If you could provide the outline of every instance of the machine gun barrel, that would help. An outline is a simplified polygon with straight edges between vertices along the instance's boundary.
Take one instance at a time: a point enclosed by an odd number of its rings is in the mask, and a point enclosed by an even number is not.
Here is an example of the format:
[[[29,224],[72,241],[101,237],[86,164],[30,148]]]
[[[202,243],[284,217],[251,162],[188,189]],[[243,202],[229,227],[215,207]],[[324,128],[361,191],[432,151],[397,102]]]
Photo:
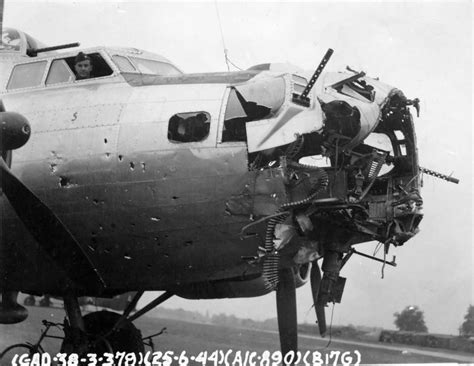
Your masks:
[[[336,90],[340,89],[342,86],[346,84],[359,79],[360,78],[365,76],[366,75],[365,72],[360,72],[355,75],[351,76],[336,83],[330,86],[332,88]]]
[[[329,48],[320,63],[309,82],[300,96],[305,99],[313,87],[315,83],[319,77],[322,71],[326,65],[333,53],[333,49]]]
[[[48,47],[36,49],[35,48],[29,49],[27,51],[27,55],[31,57],[35,57],[38,53],[54,51],[69,48],[76,47],[80,46],[80,43],[76,42],[74,43],[66,44]]]
[[[419,167],[420,172],[433,176],[437,178],[441,179],[457,184],[459,183],[459,179],[449,176],[443,174],[429,169],[423,167]]]
[[[383,263],[396,267],[397,265],[395,261],[395,257],[394,256],[391,262],[373,256],[354,250],[356,249],[351,249],[351,252],[359,255],[373,260],[379,262]]]
[[[294,92],[293,97],[293,102],[309,107],[310,102],[308,96],[309,93],[313,87],[330,58],[333,53],[333,49],[329,48],[320,63],[318,67],[315,71],[313,75],[300,96]]]

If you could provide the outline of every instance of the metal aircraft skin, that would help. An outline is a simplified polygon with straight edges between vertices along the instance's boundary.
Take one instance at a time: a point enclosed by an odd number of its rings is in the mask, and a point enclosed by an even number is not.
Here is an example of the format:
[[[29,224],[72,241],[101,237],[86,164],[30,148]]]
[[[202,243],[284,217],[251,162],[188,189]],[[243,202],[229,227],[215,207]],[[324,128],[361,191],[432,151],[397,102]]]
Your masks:
[[[324,305],[340,301],[345,280],[338,273],[354,251],[352,245],[374,240],[384,243],[385,247],[402,245],[418,231],[422,205],[416,139],[410,106],[417,106],[417,100],[408,100],[401,91],[356,71],[322,73],[306,98],[300,96],[311,79],[295,67],[268,64],[233,73],[184,74],[163,57],[139,50],[101,47],[80,50],[94,59],[96,75],[88,80],[75,80],[73,62],[77,49],[26,56],[24,42],[13,51],[0,51],[3,115],[16,111],[27,119],[32,133],[25,145],[15,150],[2,147],[2,156],[14,175],[57,220],[38,216],[34,225],[32,215],[20,219],[19,206],[28,211],[28,202],[10,204],[16,194],[0,194],[1,219],[0,287],[5,294],[18,291],[38,295],[42,294],[109,297],[130,291],[164,290],[186,298],[254,297],[276,290],[279,310],[293,312],[294,289],[310,280],[319,320],[324,323]],[[76,247],[60,245],[61,240],[43,238],[64,235],[39,231],[57,225],[68,234]],[[283,349],[295,348],[295,342],[282,340]],[[293,328],[281,319],[280,328]],[[323,276],[316,260],[322,259]],[[5,184],[16,189],[16,182]]]

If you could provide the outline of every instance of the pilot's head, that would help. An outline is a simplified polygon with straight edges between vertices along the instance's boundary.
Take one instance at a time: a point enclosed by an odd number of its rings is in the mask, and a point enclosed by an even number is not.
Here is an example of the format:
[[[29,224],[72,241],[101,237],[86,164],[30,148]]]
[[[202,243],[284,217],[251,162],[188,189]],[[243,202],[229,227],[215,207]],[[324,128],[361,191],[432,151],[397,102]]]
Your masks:
[[[93,69],[92,62],[90,56],[87,55],[82,52],[79,52],[75,59],[75,69],[76,75],[78,80],[83,79],[87,79],[91,77],[92,67]]]

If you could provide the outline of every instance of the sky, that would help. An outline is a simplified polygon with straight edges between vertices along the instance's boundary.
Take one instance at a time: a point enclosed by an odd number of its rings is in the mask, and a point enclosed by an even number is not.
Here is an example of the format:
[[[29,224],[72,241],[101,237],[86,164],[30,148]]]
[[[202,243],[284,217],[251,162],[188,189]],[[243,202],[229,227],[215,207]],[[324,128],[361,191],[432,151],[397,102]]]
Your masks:
[[[171,60],[185,72],[227,71],[224,55],[225,47],[231,62],[243,69],[265,62],[290,63],[309,71],[314,70],[329,47],[335,51],[326,69],[332,71],[342,71],[347,65],[402,90],[408,98],[421,98],[421,116],[415,120],[421,166],[458,177],[462,181],[457,186],[425,175],[423,192],[425,217],[420,225],[420,233],[400,248],[391,249],[389,256],[396,255],[397,268],[385,268],[385,278],[381,280],[381,264],[354,255],[340,274],[348,279],[341,304],[335,306],[333,323],[375,326],[393,329],[394,314],[409,305],[418,305],[424,312],[426,323],[430,332],[456,334],[470,303],[474,305],[473,268],[472,133],[472,7],[471,1],[445,2],[322,2],[318,1],[292,2],[219,1],[205,2],[52,1],[35,1],[5,0],[4,26],[18,28],[49,45],[79,41],[85,47],[100,45],[134,47],[161,54]],[[263,297],[247,299],[201,300],[170,299],[163,305],[216,314],[221,312],[247,318],[264,319],[276,317],[275,293]],[[315,322],[309,283],[298,290],[298,321]],[[359,246],[360,250],[373,253],[375,242]]]

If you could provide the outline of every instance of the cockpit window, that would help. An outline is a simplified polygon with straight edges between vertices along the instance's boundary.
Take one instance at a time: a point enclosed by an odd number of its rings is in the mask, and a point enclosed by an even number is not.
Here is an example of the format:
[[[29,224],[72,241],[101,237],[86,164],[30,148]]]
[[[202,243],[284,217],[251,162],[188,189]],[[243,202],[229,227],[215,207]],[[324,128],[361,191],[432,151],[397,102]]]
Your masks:
[[[7,86],[7,90],[17,89],[38,86],[42,83],[44,72],[48,61],[40,61],[26,64],[21,64],[14,67]]]
[[[136,70],[132,63],[126,57],[118,55],[116,55],[112,56],[112,58],[115,63],[122,72],[136,72]]]
[[[67,64],[66,61],[61,59],[62,60],[54,60],[50,68],[46,81],[46,85],[61,83],[68,82],[75,80],[75,76]]]
[[[113,72],[112,68],[108,64],[104,58],[102,57],[100,53],[91,53],[86,55],[91,59],[92,70],[89,78],[88,79],[102,77],[111,75]],[[71,70],[75,73],[75,60],[76,56],[69,57],[64,59]],[[78,79],[77,74],[75,79]]]
[[[224,120],[224,125],[222,137],[222,142],[235,141],[246,141],[246,123],[252,121],[270,118],[274,116],[281,107],[285,99],[285,83],[284,78],[279,78],[267,79],[237,86],[231,88],[226,108]]]
[[[111,75],[113,71],[104,58],[98,53],[86,54],[89,58],[92,66],[88,77],[80,77],[76,74],[75,63],[76,56],[60,59],[53,60],[50,67],[46,81],[46,85],[50,85],[71,82],[77,80],[91,79]]]
[[[145,74],[150,74],[166,76],[173,76],[183,74],[179,70],[172,65],[168,63],[152,60],[145,59],[134,57],[130,57],[130,58],[140,73]]]
[[[183,143],[190,142],[196,142],[203,141],[209,135],[210,125],[210,115],[206,112],[194,112],[190,113],[182,113],[173,115],[169,121],[168,134],[168,139],[173,142],[179,142]]]

